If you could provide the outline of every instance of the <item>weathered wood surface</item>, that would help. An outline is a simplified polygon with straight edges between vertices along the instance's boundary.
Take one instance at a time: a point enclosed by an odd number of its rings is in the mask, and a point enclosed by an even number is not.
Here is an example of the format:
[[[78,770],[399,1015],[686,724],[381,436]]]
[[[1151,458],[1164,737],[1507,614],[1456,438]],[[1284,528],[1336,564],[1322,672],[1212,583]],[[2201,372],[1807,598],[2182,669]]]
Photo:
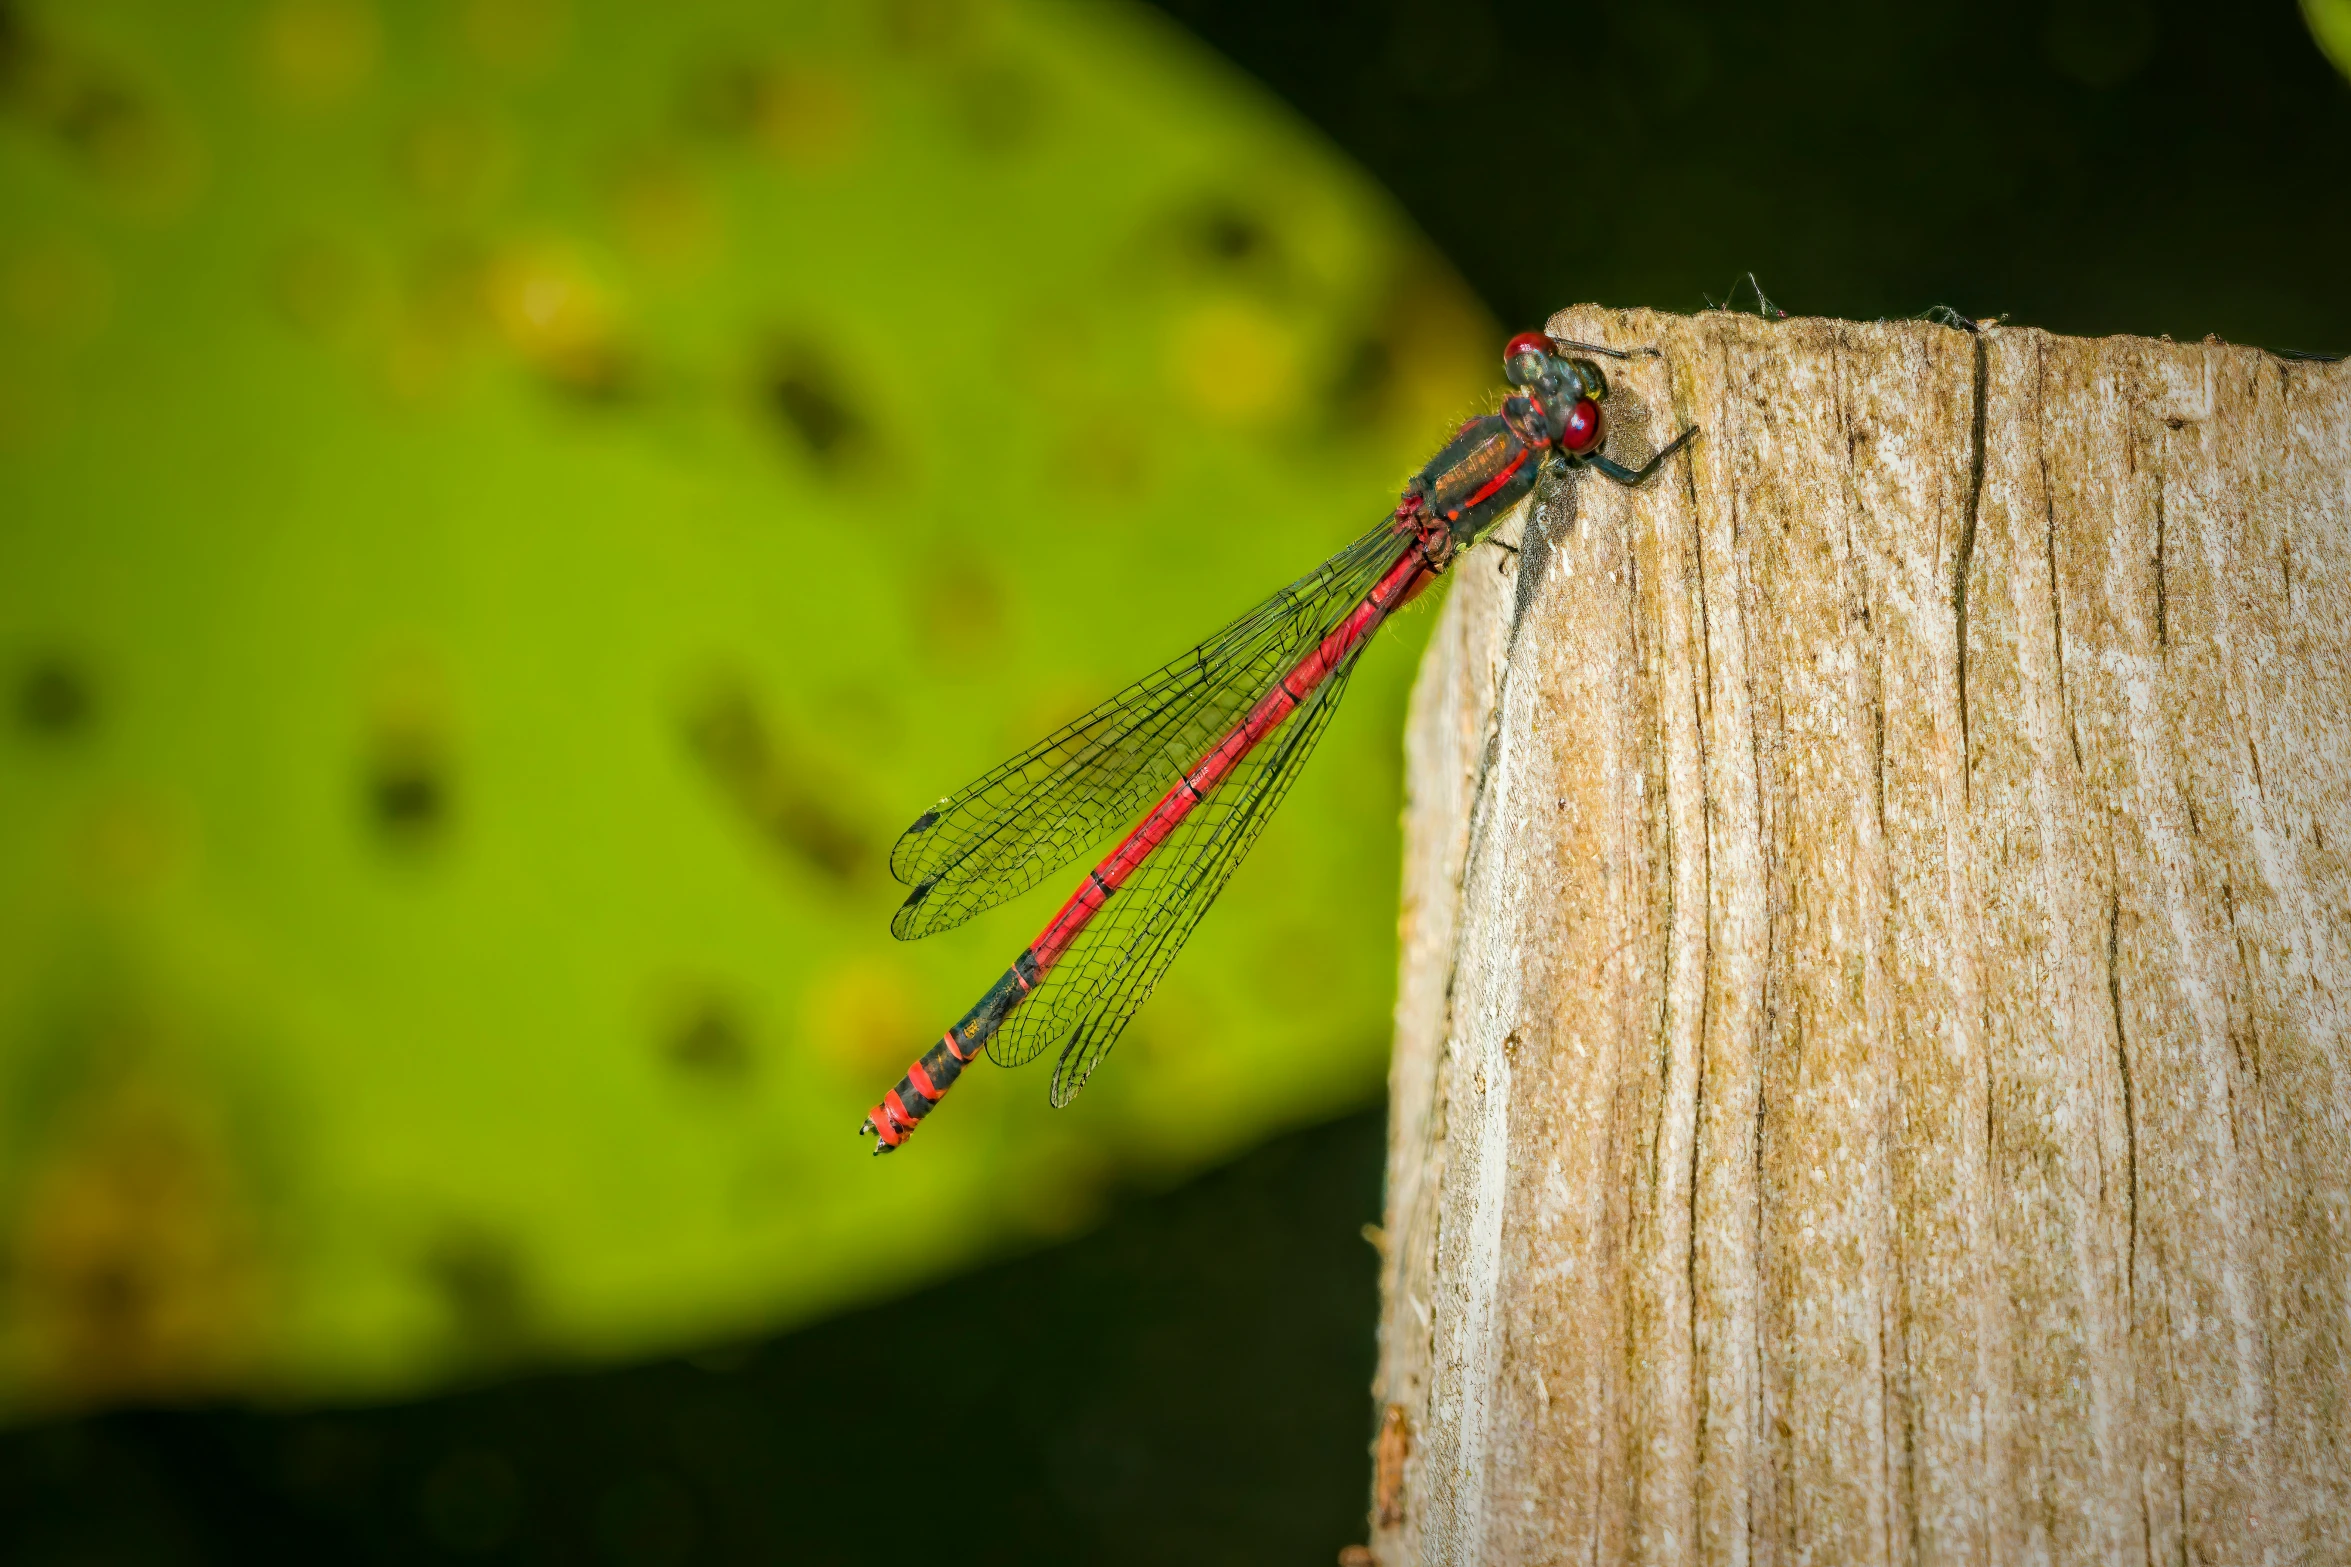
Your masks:
[[[1664,353],[1613,373],[1658,436],[1694,421],[1700,442],[1640,493],[1588,481],[1534,498],[1523,555],[1465,561],[1420,678],[1409,742],[1411,808],[1390,1156],[1373,1550],[1382,1563],[2351,1563],[2351,1069],[2343,1017],[2351,998],[2351,366],[2286,361],[2249,348],[1932,327],[1575,310],[1553,332]]]

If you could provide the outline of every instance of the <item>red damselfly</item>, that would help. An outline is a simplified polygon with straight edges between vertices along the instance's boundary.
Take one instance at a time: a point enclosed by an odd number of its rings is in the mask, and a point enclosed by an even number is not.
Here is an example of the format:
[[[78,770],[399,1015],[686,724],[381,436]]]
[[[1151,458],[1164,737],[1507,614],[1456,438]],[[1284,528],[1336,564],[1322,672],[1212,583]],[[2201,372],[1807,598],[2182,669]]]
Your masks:
[[[1020,1065],[1057,1046],[1051,1101],[1065,1105],[1106,1055],[1248,851],[1336,711],[1358,656],[1382,621],[1434,581],[1532,491],[1546,463],[1593,470],[1625,486],[1641,483],[1697,432],[1688,429],[1636,469],[1603,452],[1604,374],[1577,350],[1622,359],[1624,352],[1524,332],[1508,342],[1503,363],[1513,390],[1494,413],[1470,420],[1420,470],[1382,523],[1188,652],[922,813],[893,848],[891,871],[911,888],[891,927],[901,940],[946,930],[1027,890],[1125,822],[1135,823],[974,1008],[914,1063],[859,1128],[879,1138],[876,1154],[898,1148],[984,1049],[1001,1065]]]

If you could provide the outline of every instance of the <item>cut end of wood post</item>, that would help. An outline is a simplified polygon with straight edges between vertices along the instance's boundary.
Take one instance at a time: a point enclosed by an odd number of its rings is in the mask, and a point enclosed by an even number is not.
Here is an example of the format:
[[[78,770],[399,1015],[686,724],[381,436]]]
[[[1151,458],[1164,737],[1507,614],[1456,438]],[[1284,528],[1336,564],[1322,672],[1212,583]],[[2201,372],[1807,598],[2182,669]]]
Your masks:
[[[1459,570],[1414,694],[1371,1547],[1380,1563],[2351,1560],[2351,839],[2351,370],[2222,344],[2066,339],[2029,329],[1576,310],[1552,319],[1553,335],[1661,353],[1610,367],[1612,420],[1657,444],[1693,423],[1701,440],[1637,491],[1568,477],[1531,497],[1515,566]]]

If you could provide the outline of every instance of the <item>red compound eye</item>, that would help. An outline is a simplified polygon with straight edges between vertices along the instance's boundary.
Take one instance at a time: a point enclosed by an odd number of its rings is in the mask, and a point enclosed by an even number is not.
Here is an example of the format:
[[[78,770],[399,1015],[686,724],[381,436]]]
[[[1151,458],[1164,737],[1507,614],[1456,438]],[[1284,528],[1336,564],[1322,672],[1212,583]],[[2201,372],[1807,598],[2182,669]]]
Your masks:
[[[1506,363],[1524,353],[1549,354],[1552,350],[1552,343],[1546,334],[1538,332],[1522,332],[1508,341],[1503,358]]]
[[[1577,401],[1569,413],[1557,443],[1567,451],[1581,455],[1597,446],[1601,432],[1601,412],[1596,402],[1588,397]]]

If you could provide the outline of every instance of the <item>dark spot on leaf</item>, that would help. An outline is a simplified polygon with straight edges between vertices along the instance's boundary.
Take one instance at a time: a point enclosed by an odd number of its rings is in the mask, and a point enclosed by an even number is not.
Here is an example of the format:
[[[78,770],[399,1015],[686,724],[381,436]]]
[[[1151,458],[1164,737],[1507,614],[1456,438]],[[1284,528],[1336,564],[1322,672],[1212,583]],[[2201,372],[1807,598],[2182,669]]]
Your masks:
[[[172,159],[171,137],[161,117],[127,78],[108,65],[34,28],[13,5],[0,5],[0,107],[40,130],[90,175],[121,188],[135,188],[162,172]]]
[[[1200,234],[1204,250],[1210,257],[1227,264],[1239,264],[1263,252],[1269,244],[1270,236],[1263,225],[1252,215],[1237,208],[1220,206],[1212,209],[1205,215]]]
[[[387,839],[404,844],[422,844],[445,827],[452,808],[449,785],[443,769],[429,752],[412,744],[394,745],[379,755],[367,775],[366,788],[368,810],[379,832]]]
[[[104,82],[86,82],[62,106],[54,128],[62,140],[79,155],[95,163],[106,159],[110,148],[120,147],[126,139],[140,134],[142,117],[138,102],[118,86]]]
[[[682,101],[682,121],[693,131],[766,154],[803,169],[836,165],[855,154],[863,112],[861,83],[833,61],[757,56],[712,61],[687,76]]]
[[[961,51],[974,33],[973,7],[968,0],[888,0],[881,8],[883,37],[894,50],[915,57],[947,58]]]
[[[641,365],[625,347],[608,339],[575,346],[560,354],[543,356],[538,366],[548,385],[571,401],[583,407],[607,409],[634,402],[646,387]]]
[[[867,422],[857,411],[828,357],[808,343],[787,344],[773,356],[763,379],[762,393],[770,413],[808,455],[824,468],[838,468],[855,454],[868,435]]]
[[[716,136],[729,138],[747,136],[755,128],[765,87],[766,72],[759,63],[745,59],[709,63],[689,74],[681,98],[682,117],[689,127]]]
[[[1188,285],[1216,290],[1245,289],[1271,309],[1295,305],[1318,308],[1299,296],[1300,286],[1307,282],[1285,242],[1281,209],[1265,199],[1214,189],[1197,192],[1160,214],[1144,231],[1143,243],[1151,248],[1153,266],[1171,262],[1174,276]]]
[[[37,43],[13,3],[0,3],[0,102],[10,101],[21,91],[36,59]]]
[[[772,842],[835,880],[846,881],[864,864],[867,850],[860,832],[832,810],[821,767],[802,754],[770,725],[749,691],[738,682],[719,681],[687,715],[684,734],[691,752],[747,817]]]
[[[1035,140],[1045,119],[1046,103],[1044,84],[1034,73],[1011,64],[999,64],[968,73],[958,85],[961,123],[972,145],[984,152],[997,155],[1014,151]]]
[[[738,1015],[721,999],[705,996],[685,1012],[664,1040],[664,1055],[673,1066],[687,1075],[712,1080],[738,1081],[747,1076],[753,1062],[748,1034]]]
[[[1345,352],[1332,356],[1336,373],[1323,401],[1343,424],[1357,427],[1377,419],[1394,393],[1397,356],[1390,342],[1381,337],[1368,335],[1357,338]]]
[[[531,1317],[522,1258],[511,1241],[471,1228],[459,1228],[443,1236],[425,1258],[424,1277],[448,1313],[452,1330],[468,1359],[495,1360],[510,1358],[526,1342]]]
[[[76,664],[61,655],[46,655],[35,658],[19,679],[16,697],[17,718],[26,731],[45,739],[65,740],[83,731],[94,719],[94,699],[89,678]]]

